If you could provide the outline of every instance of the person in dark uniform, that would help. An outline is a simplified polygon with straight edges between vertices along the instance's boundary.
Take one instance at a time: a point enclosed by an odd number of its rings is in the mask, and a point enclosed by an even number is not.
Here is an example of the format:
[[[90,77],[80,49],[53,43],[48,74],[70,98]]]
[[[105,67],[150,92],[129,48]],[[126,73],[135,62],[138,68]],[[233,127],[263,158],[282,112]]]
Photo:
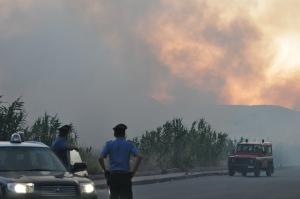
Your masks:
[[[69,151],[74,150],[78,150],[78,148],[69,143],[68,142],[68,136],[71,132],[72,130],[72,126],[70,125],[64,125],[58,129],[59,132],[57,136],[52,144],[51,148],[67,169],[69,169],[69,160],[68,155]]]
[[[127,141],[125,137],[125,132],[128,127],[124,124],[119,124],[113,128],[114,132],[114,135],[116,139],[112,141],[108,141],[103,148],[100,156],[99,161],[101,167],[105,173],[105,176],[107,180],[110,191],[110,199],[132,199],[133,197],[132,188],[132,184],[131,180],[137,171],[141,161],[142,157],[137,149],[131,141]],[[131,155],[135,157],[135,161],[131,171],[130,169],[130,163],[129,165]],[[104,162],[108,155],[109,157],[109,161],[110,165],[109,170],[107,170]]]

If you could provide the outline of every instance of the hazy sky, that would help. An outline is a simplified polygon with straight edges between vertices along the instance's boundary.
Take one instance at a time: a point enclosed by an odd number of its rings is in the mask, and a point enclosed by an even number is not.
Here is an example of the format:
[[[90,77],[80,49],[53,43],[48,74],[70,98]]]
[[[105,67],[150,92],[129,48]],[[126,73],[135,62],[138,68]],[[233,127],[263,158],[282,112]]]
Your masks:
[[[153,128],[165,120],[192,111],[194,116],[203,109],[207,110],[216,104],[274,104],[296,109],[300,108],[300,55],[300,18],[299,14],[300,0],[186,0],[182,1],[168,0],[9,0],[0,0],[0,93],[8,101],[22,96],[25,101],[29,122],[46,111],[52,114],[57,113],[66,122],[73,122],[82,137],[81,141],[86,144],[103,143],[104,139],[111,137],[111,129],[117,122],[126,122],[129,126],[129,130],[135,135],[146,129]]]

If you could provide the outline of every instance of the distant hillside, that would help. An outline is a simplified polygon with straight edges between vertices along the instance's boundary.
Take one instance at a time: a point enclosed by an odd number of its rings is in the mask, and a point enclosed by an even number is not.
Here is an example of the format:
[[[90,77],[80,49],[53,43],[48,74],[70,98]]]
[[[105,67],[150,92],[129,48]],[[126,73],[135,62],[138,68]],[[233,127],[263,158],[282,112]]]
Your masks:
[[[296,143],[300,137],[299,128],[300,130],[300,112],[277,106],[271,106],[264,105],[260,106],[219,106],[209,112],[205,113],[207,119],[215,128],[224,130],[231,136],[237,138],[241,136],[247,137],[252,140],[253,139],[267,139],[278,142],[285,142],[291,144]]]
[[[135,127],[134,132],[140,132],[135,134],[137,135],[144,130],[148,130],[156,127],[164,122],[164,121],[172,119],[174,117],[182,117],[185,122],[190,123],[195,120],[200,119],[204,117],[212,126],[214,129],[226,132],[233,138],[248,137],[250,140],[255,139],[259,140],[264,139],[268,139],[272,141],[289,143],[290,144],[297,144],[300,139],[300,112],[278,106],[271,106],[265,105],[257,106],[225,105],[197,106],[195,102],[190,103],[184,103],[165,106],[152,105],[152,109],[143,111],[140,107],[141,111],[139,117],[135,117],[130,123]]]

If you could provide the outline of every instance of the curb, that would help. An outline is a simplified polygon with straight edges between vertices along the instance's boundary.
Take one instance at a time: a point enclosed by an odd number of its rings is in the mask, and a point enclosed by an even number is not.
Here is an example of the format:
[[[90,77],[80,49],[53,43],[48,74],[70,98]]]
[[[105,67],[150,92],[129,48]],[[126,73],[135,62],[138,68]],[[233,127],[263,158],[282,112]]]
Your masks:
[[[195,178],[207,176],[220,176],[227,175],[228,173],[228,171],[224,171],[226,170],[222,171],[208,172],[205,172],[201,173],[184,175],[180,176],[169,177],[163,178],[154,179],[150,179],[135,181],[132,182],[133,185],[142,185],[160,183],[167,182],[175,180],[181,180]],[[96,184],[96,189],[106,189],[107,187],[107,185],[105,184]]]

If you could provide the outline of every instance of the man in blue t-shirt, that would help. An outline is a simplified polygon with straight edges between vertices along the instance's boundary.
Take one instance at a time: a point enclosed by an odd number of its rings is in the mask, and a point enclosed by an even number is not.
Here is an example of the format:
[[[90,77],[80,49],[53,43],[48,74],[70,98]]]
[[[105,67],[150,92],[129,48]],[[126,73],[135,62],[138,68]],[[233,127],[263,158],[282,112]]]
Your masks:
[[[72,130],[72,126],[70,125],[65,125],[57,129],[60,131],[52,144],[51,148],[67,169],[69,169],[69,160],[68,155],[69,151],[74,150],[78,150],[78,148],[68,143],[68,135],[70,134]]]
[[[132,184],[131,179],[135,174],[140,164],[142,157],[137,149],[132,142],[126,140],[125,136],[125,132],[127,128],[127,126],[123,124],[119,124],[113,128],[114,132],[114,135],[116,139],[112,141],[108,141],[105,145],[101,153],[99,160],[100,165],[104,172],[110,189],[110,199],[133,199],[132,188]],[[131,155],[135,157],[135,162],[133,166],[132,170],[130,170],[130,166],[129,164]],[[107,170],[104,161],[109,155],[109,161],[110,165],[109,170]]]

